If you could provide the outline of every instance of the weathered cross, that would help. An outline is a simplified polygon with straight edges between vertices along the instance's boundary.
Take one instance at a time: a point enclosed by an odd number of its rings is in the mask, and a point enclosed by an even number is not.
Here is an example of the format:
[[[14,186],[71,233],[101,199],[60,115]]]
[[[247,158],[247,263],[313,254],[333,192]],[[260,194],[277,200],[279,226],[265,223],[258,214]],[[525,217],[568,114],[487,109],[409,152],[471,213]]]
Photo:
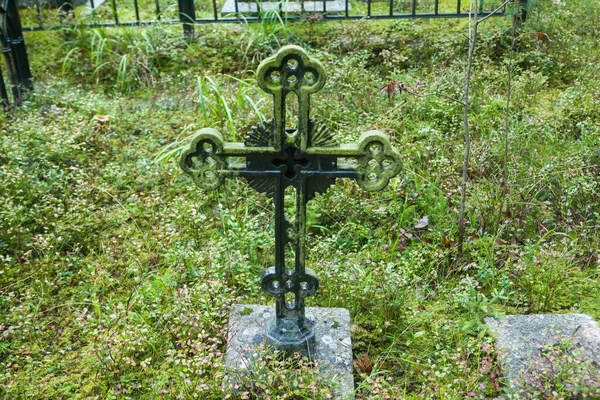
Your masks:
[[[325,192],[336,178],[355,178],[360,187],[368,191],[380,191],[400,170],[400,156],[384,134],[378,131],[369,131],[362,134],[358,143],[337,145],[332,134],[322,125],[316,123],[309,118],[310,95],[320,90],[325,83],[326,75],[321,63],[309,57],[303,49],[297,46],[286,46],[275,55],[263,61],[257,70],[257,82],[262,89],[273,96],[274,119],[253,128],[243,143],[224,142],[220,133],[212,128],[201,129],[195,136],[189,148],[182,154],[180,165],[200,188],[209,190],[218,188],[227,176],[243,176],[254,189],[273,198],[275,209],[275,266],[266,269],[262,277],[262,291],[276,299],[276,317],[267,324],[266,342],[286,352],[300,352],[311,357],[315,351],[314,323],[305,318],[305,298],[317,292],[319,282],[314,272],[306,266],[306,204],[315,194]],[[296,129],[286,129],[286,102],[293,91],[298,99],[298,123]],[[293,186],[296,196],[295,233],[284,211],[284,191]],[[286,243],[292,243],[295,250],[295,260],[293,268],[286,267],[285,252]]]

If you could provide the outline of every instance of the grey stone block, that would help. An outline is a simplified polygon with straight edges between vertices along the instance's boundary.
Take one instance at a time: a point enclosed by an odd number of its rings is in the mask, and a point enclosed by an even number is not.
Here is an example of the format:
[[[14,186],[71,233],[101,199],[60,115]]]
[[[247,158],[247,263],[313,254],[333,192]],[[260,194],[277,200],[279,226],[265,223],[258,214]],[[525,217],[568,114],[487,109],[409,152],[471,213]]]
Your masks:
[[[348,310],[339,308],[320,308],[306,307],[306,317],[315,323],[316,349],[315,360],[321,376],[336,387],[335,399],[345,400],[354,399],[353,364],[350,331],[350,318]],[[237,379],[242,379],[252,366],[253,361],[256,357],[258,349],[265,343],[265,328],[267,321],[274,317],[275,311],[273,306],[248,305],[238,304],[232,308],[229,321],[228,338],[228,343],[225,361],[229,376],[226,380],[231,383]]]
[[[344,0],[329,0],[324,2],[322,1],[304,1],[304,11],[310,13],[322,13],[326,12],[335,13],[344,12],[346,6]],[[272,9],[279,9],[281,4],[281,11],[289,13],[298,13],[302,12],[302,3],[294,1],[284,2],[272,2],[266,1],[261,3],[262,12]],[[238,1],[238,12],[245,14],[258,14],[259,7],[257,2],[244,2]],[[236,12],[235,7],[235,0],[226,0],[226,1],[221,11],[222,15],[232,14]],[[348,4],[348,9],[351,10],[350,4]]]
[[[593,365],[600,368],[600,326],[587,314],[539,314],[537,315],[508,315],[501,318],[486,318],[485,322],[496,337],[496,346],[499,351],[499,357],[503,372],[511,391],[516,392],[523,387],[523,379],[527,379],[533,360],[540,357],[541,349],[545,346],[559,343],[565,339],[582,350],[583,360],[588,361]]]

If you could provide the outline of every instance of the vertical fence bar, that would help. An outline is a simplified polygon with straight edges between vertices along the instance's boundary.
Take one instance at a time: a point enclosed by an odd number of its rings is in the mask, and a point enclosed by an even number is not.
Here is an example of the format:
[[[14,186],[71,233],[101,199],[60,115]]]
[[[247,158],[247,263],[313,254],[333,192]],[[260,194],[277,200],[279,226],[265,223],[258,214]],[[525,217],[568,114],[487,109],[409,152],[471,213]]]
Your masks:
[[[96,15],[95,9],[96,7],[94,1],[95,0],[89,0],[90,7],[91,11],[92,18],[95,19]]]
[[[178,0],[179,12],[180,20],[183,24],[184,38],[188,38],[194,35],[194,25],[196,17],[195,12],[194,0]]]
[[[238,0],[234,0],[235,13],[236,15],[237,16],[239,12],[239,9]]]
[[[157,19],[160,20],[161,20],[161,12],[159,0],[155,0],[155,14]]]
[[[9,78],[11,82],[12,90],[15,103],[19,103],[22,99],[22,94],[33,89],[31,73],[21,26],[20,18],[15,0],[8,0],[6,3],[6,9],[0,8],[0,14],[4,14],[0,20],[0,42],[8,70]]]
[[[2,101],[3,107],[4,109],[8,108],[10,104],[9,102],[7,90],[5,85],[1,67],[0,68],[0,100]]]
[[[212,3],[213,3],[214,19],[216,21],[218,21],[218,13],[217,4],[216,0],[213,0]]]
[[[8,38],[4,38],[4,37],[0,31],[0,40],[3,40],[2,47],[2,51],[8,71],[8,79],[10,83],[10,87],[15,103],[19,102],[20,95],[17,72],[16,67],[10,46],[10,42],[6,43]]]
[[[327,11],[326,0],[323,0],[323,13],[325,14]]]
[[[370,17],[371,15],[371,0],[367,0],[367,16]]]
[[[140,20],[139,11],[138,0],[134,0],[134,4],[136,20],[139,24]]]
[[[112,0],[112,11],[114,20],[116,25],[119,25],[119,21],[117,11],[116,0]]]
[[[414,17],[416,14],[416,4],[417,6],[416,1],[418,0],[412,0],[412,12],[411,12]]]
[[[31,78],[32,78],[27,55],[23,36],[21,35],[11,41],[13,51],[12,51],[17,72],[19,91],[19,99],[21,99],[21,94],[25,91],[29,91],[33,89]]]
[[[436,15],[440,14],[439,13],[439,0],[435,0],[434,9],[435,16]]]
[[[349,16],[349,0],[345,0],[345,17],[348,18]]]
[[[389,0],[389,16],[393,16],[393,4],[394,0]]]
[[[41,10],[39,2],[39,0],[36,0],[35,3],[36,16],[38,23],[38,27],[41,29],[43,29],[42,18]]]
[[[461,0],[457,0],[457,7],[456,12],[459,16],[461,13]]]

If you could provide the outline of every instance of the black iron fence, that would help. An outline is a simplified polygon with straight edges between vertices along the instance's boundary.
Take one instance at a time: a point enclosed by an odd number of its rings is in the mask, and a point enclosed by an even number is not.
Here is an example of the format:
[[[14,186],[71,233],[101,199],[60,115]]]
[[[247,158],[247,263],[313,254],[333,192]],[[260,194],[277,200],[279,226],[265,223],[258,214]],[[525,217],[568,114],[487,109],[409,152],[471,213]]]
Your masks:
[[[283,0],[277,1],[239,0],[54,0],[55,9],[49,6],[48,0],[21,0],[22,7],[23,31],[59,29],[67,22],[89,27],[132,26],[160,23],[180,23],[191,26],[202,23],[253,21],[258,21],[272,17],[273,13],[290,20],[297,19],[304,15],[318,15],[320,19],[405,18],[446,18],[467,17],[469,13],[469,0]],[[493,11],[503,2],[499,0],[480,1],[479,12],[483,14]],[[504,7],[496,14],[502,16],[505,12]],[[79,11],[73,14],[74,4]]]
[[[6,108],[9,104],[9,93],[10,91],[15,102],[19,102],[24,92],[32,89],[31,74],[24,41],[18,10],[16,4],[13,0],[0,0],[0,43],[1,49],[7,70],[8,79],[10,90],[8,90],[4,78],[1,66],[0,67],[0,100]]]
[[[182,24],[185,38],[194,34],[194,24],[228,22],[254,22],[268,19],[295,20],[308,17],[312,20],[426,18],[452,18],[469,17],[470,0],[282,0],[278,1],[242,0],[19,0],[19,8],[15,0],[0,0],[0,42],[6,63],[11,89],[7,90],[0,68],[0,97],[4,104],[8,105],[8,92],[12,92],[15,102],[19,101],[23,92],[31,89],[31,78],[22,31],[54,30],[75,25],[82,28],[130,26],[141,26],[159,23],[166,24]],[[501,7],[503,0],[480,0],[478,13],[482,16],[492,13],[499,16],[506,15],[506,7]],[[515,0],[521,7],[521,19],[525,18],[527,0]]]

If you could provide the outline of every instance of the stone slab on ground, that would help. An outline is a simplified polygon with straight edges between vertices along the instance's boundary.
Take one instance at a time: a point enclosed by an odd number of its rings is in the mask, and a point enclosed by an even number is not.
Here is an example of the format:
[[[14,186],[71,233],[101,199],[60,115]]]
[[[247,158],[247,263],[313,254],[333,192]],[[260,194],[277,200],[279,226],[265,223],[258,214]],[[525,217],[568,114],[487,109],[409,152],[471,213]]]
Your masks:
[[[306,317],[315,323],[316,350],[315,359],[321,375],[325,380],[333,382],[336,388],[335,399],[343,400],[354,399],[353,365],[351,340],[350,335],[350,318],[348,310],[340,308],[320,308],[306,307]],[[262,346],[265,341],[265,326],[267,321],[275,316],[274,306],[267,306],[239,304],[232,307],[229,322],[227,350],[225,360],[226,368],[231,375],[237,371],[242,375],[252,367],[252,361],[256,356],[257,348]],[[228,377],[229,382],[234,378]]]
[[[344,0],[329,0],[325,2],[325,7],[323,1],[304,1],[304,11],[310,13],[319,13],[328,12],[335,13],[344,12],[346,6]],[[300,13],[302,10],[302,6],[300,2],[293,1],[277,2],[272,2],[266,1],[261,3],[263,12],[272,9],[278,9],[281,5],[281,11],[289,13]],[[245,14],[258,14],[259,7],[257,2],[244,2],[238,1],[238,12]],[[235,7],[235,0],[226,0],[221,12],[222,15],[232,14],[236,12]],[[348,4],[348,10],[352,9],[350,4]]]
[[[560,343],[564,339],[580,350],[582,359],[600,367],[600,328],[597,322],[587,314],[539,314],[537,315],[509,315],[499,318],[486,318],[485,322],[496,337],[496,347],[499,351],[499,357],[503,372],[511,390],[516,391],[522,388],[523,382],[532,373],[531,368],[533,360],[541,359],[541,348]]]

